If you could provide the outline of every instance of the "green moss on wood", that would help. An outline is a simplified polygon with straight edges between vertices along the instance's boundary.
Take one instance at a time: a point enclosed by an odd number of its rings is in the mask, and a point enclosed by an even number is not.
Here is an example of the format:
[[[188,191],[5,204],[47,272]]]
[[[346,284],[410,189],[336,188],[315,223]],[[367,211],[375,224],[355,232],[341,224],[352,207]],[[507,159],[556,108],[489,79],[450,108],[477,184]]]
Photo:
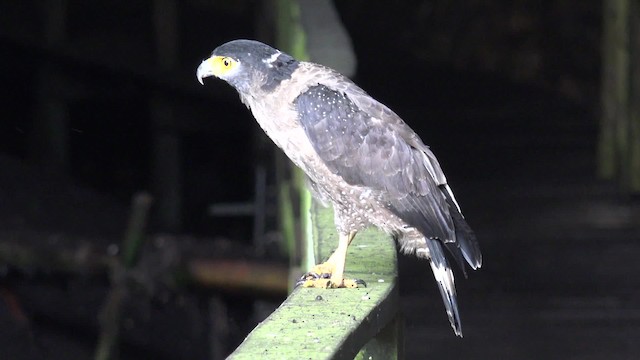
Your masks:
[[[396,250],[394,242],[390,237],[374,229],[370,229],[359,233],[349,248],[346,269],[346,276],[364,280],[369,285],[365,288],[351,289],[319,289],[297,288],[275,312],[253,330],[252,332],[231,356],[232,359],[353,359],[361,348],[395,318],[398,305],[396,259]],[[312,209],[313,232],[317,240],[313,244],[317,259],[326,258],[334,249],[337,239],[331,210],[322,208],[314,202]]]

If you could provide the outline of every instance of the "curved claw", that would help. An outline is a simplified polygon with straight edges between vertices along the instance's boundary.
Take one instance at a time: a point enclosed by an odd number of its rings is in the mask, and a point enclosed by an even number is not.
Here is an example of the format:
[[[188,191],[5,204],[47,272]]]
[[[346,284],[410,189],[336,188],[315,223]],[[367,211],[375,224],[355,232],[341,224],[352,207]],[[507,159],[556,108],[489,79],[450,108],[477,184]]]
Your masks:
[[[367,287],[367,285],[365,281],[360,279],[344,279],[343,282],[343,286],[341,287],[350,288]]]
[[[301,284],[302,286],[306,280],[302,278],[301,278],[297,280],[294,286],[294,288],[298,288]]]
[[[296,281],[294,288],[296,288],[301,285],[305,287],[315,287],[317,286],[307,285],[306,286],[303,284],[310,284],[318,280],[323,279],[330,279],[331,275],[332,274],[323,273],[319,274],[314,272],[311,272],[304,274],[301,278]]]
[[[306,273],[295,282],[294,288],[296,288],[300,286],[306,284],[304,283],[310,280],[316,280],[320,278],[320,275],[319,275],[315,273]]]

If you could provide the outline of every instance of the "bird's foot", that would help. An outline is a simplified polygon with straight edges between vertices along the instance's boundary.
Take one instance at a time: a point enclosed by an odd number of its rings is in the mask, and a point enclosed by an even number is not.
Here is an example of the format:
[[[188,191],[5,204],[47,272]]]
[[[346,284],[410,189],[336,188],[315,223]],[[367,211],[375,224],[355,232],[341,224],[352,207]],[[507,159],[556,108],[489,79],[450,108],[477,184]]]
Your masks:
[[[296,287],[300,286],[308,288],[356,288],[360,286],[366,287],[366,283],[362,280],[358,279],[345,279],[341,276],[334,275],[335,265],[329,262],[325,262],[317,265],[310,271],[302,276],[296,283]]]

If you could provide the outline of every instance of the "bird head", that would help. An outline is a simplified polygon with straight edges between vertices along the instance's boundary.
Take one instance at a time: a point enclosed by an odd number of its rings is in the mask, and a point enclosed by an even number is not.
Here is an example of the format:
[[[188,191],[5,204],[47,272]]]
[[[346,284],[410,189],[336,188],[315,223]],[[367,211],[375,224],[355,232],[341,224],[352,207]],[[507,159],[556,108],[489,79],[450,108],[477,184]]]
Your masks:
[[[214,76],[226,81],[235,88],[243,97],[252,94],[258,90],[269,90],[274,88],[284,80],[289,78],[298,65],[298,61],[289,55],[260,42],[251,40],[235,40],[217,47],[208,59],[204,60],[197,69],[197,78],[202,85],[203,79],[209,77]]]

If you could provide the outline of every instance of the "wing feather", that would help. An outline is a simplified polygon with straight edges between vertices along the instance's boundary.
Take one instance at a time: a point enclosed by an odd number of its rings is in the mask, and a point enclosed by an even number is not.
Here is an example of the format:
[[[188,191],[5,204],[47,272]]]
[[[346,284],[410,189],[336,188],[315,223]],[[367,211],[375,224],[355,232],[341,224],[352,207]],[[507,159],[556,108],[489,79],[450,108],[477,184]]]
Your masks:
[[[465,221],[462,216],[452,216],[452,212],[459,212],[454,199],[443,193],[446,179],[434,155],[412,130],[394,113],[384,105],[376,101],[351,82],[346,86],[344,81],[339,81],[334,84],[318,84],[310,87],[296,98],[294,105],[300,115],[299,119],[315,149],[320,157],[332,171],[340,176],[351,185],[362,186],[381,192],[389,205],[389,209],[412,226],[417,227],[427,238],[437,238],[444,242],[452,252],[458,263],[471,259],[470,263],[475,269],[479,253],[462,254],[462,250],[470,249],[475,252],[477,245],[459,247],[456,243],[457,234],[461,239],[470,239],[475,242],[475,237],[459,236],[458,223]],[[471,231],[465,222],[460,228]]]

